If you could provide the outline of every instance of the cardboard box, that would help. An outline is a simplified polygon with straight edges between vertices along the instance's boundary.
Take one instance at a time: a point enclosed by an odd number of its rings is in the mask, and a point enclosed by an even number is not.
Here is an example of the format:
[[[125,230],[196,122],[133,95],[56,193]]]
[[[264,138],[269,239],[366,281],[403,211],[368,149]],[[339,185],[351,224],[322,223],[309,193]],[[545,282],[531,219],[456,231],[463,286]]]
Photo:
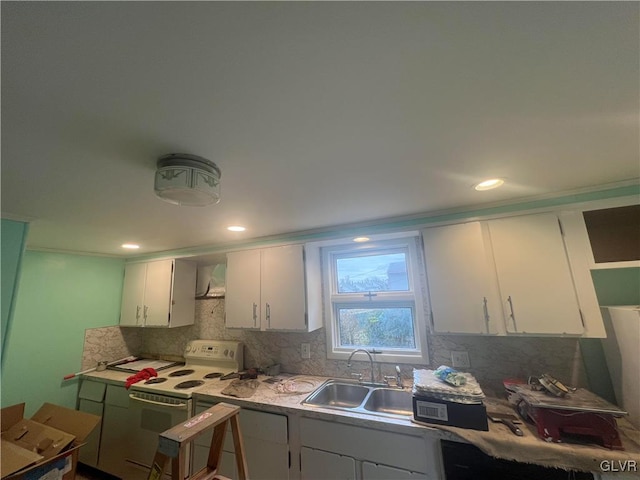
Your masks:
[[[414,394],[413,399],[413,404],[414,418],[421,422],[453,426],[477,430],[489,431],[486,409],[485,405],[481,403],[473,404],[458,403],[427,396],[418,396]]]
[[[24,419],[24,404],[3,408],[0,412],[2,434],[0,475],[3,480],[74,480],[78,451],[86,438],[100,422],[102,417],[46,403],[29,419]]]

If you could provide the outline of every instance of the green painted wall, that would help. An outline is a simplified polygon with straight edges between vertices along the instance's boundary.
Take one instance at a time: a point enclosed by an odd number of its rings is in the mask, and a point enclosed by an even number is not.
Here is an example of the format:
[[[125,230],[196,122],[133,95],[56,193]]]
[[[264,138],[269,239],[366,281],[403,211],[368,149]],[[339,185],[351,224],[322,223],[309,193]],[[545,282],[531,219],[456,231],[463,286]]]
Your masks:
[[[21,280],[12,322],[9,330],[1,381],[2,386],[1,397],[3,406],[24,402],[27,408],[26,415],[31,415],[44,401],[75,408],[77,392],[77,379],[62,381],[64,375],[78,371],[81,365],[85,329],[118,324],[125,260],[109,258],[27,251],[23,258]]]
[[[2,358],[4,359],[5,341],[9,324],[13,313],[14,301],[16,297],[19,283],[21,261],[24,250],[25,242],[28,229],[28,223],[2,219],[0,228],[1,242],[1,337],[1,343],[0,350]]]
[[[598,300],[599,305],[603,306],[622,305],[640,305],[640,268],[622,268],[618,269],[610,269],[592,270],[591,273]]]

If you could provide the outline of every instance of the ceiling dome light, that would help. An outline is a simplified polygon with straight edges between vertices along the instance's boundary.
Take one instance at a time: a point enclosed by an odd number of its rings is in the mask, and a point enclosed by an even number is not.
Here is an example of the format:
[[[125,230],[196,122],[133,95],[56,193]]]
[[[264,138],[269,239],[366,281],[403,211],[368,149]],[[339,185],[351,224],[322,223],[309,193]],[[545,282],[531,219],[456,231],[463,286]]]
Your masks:
[[[170,154],[160,157],[157,161],[157,168],[154,187],[156,195],[163,200],[176,205],[195,206],[204,206],[218,203],[220,198],[220,182],[221,172],[215,163],[199,156],[187,154]]]
[[[363,243],[361,242],[366,242],[370,240],[370,238],[365,236],[360,236],[362,237],[357,237],[353,239],[354,242]]]
[[[242,226],[235,225],[233,226],[229,226],[228,225],[227,230],[234,232],[242,232],[246,230],[246,228]]]
[[[504,180],[499,178],[495,178],[493,179],[489,179],[481,182],[474,186],[475,190],[480,191],[490,190],[496,188],[497,188],[504,184]]]
[[[121,247],[125,249],[139,249],[140,247],[140,246],[136,244],[126,243],[124,244],[122,244]]]

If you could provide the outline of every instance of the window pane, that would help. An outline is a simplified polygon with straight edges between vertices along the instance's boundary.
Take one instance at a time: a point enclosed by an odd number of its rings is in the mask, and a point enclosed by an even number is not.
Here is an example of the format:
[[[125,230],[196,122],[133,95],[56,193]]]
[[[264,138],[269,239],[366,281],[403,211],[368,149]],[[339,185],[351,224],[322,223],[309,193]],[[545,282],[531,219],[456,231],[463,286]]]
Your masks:
[[[336,264],[338,287],[338,293],[397,291],[409,291],[406,256],[404,252],[383,254],[336,258]]]
[[[415,349],[416,345],[414,333],[414,325],[412,308],[406,307],[358,308],[342,308],[338,307],[339,347],[347,347]]]

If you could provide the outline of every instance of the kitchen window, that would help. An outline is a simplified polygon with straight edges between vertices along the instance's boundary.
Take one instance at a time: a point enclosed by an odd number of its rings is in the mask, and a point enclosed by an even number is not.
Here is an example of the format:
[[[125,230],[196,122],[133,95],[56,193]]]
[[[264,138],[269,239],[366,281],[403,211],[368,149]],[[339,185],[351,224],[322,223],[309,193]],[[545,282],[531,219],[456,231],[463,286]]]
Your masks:
[[[328,358],[346,360],[355,349],[363,348],[375,354],[375,361],[382,362],[427,364],[427,351],[424,294],[424,269],[420,253],[418,236],[406,236],[389,240],[329,246],[322,249],[323,279]]]

